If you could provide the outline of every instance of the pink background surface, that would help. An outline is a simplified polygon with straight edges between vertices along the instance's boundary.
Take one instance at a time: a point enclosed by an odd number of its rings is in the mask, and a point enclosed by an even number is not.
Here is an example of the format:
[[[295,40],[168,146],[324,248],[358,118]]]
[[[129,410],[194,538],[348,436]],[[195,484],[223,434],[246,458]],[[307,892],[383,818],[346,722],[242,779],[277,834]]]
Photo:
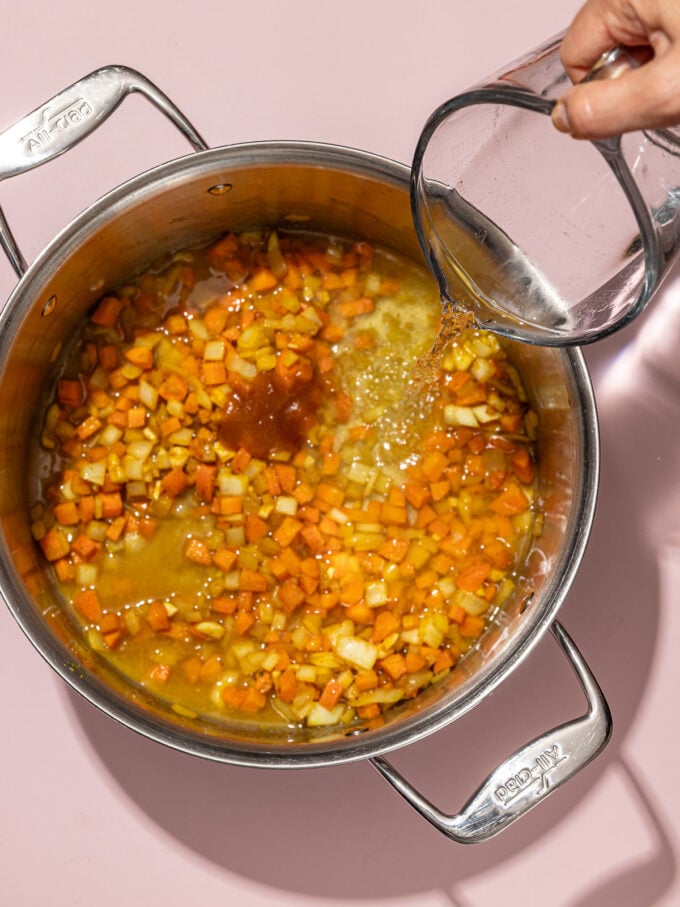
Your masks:
[[[468,849],[448,842],[407,807],[367,764],[294,772],[275,772],[216,765],[169,751],[119,726],[73,694],[39,658],[4,608],[0,610],[0,778],[0,900],[24,907],[221,904],[249,907],[301,905],[411,905],[599,907],[680,903],[677,863],[680,846],[680,794],[677,772],[680,615],[675,594],[680,578],[680,364],[680,281],[671,278],[647,315],[632,328],[586,351],[599,403],[603,450],[601,491],[594,531],[581,571],[559,615],[595,671],[611,703],[616,730],[606,753],[531,814],[488,844]],[[476,3],[393,0],[202,2],[24,3],[2,0],[1,129],[101,64],[122,63],[139,69],[173,98],[212,146],[254,139],[307,139],[350,145],[409,163],[421,125],[435,106],[566,26],[578,4],[569,0]],[[394,762],[443,808],[454,812],[495,764],[535,734],[581,711],[582,695],[555,643],[547,635],[531,656],[487,701],[448,729],[395,755]],[[142,98],[133,97],[93,136],[56,162],[1,186],[0,201],[28,260],[77,212],[124,179],[188,149]],[[0,298],[5,299],[16,281],[5,260],[0,261]]]

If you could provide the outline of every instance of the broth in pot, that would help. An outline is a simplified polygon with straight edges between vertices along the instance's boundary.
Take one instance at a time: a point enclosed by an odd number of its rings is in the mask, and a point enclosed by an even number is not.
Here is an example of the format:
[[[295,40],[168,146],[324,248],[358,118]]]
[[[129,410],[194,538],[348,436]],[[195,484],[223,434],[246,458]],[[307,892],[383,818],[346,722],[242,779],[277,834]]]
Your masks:
[[[384,712],[455,671],[515,590],[515,575],[542,522],[535,486],[536,415],[529,406],[520,375],[496,337],[464,323],[441,322],[440,298],[427,271],[402,256],[361,239],[269,230],[227,234],[213,242],[176,252],[96,303],[58,363],[34,456],[32,532],[51,568],[60,601],[91,649],[135,685],[163,700],[181,717],[220,723],[245,720],[318,730],[380,725]]]

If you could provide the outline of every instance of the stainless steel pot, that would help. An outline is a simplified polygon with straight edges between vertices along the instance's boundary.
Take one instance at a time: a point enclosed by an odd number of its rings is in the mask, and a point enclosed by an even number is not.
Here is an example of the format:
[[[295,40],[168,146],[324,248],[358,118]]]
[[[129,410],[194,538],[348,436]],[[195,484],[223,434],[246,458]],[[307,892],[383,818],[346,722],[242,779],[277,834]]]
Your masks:
[[[9,608],[34,646],[71,687],[116,720],[152,739],[194,755],[245,766],[300,768],[368,759],[423,816],[453,840],[474,843],[492,836],[539,802],[590,761],[605,746],[611,731],[611,715],[596,680],[555,616],[566,595],[583,554],[594,513],[599,459],[596,410],[586,367],[580,351],[512,345],[508,352],[523,374],[531,402],[540,417],[538,472],[545,527],[526,563],[514,597],[475,648],[448,679],[389,713],[383,727],[321,737],[247,724],[228,726],[184,719],[137,688],[133,689],[84,645],[61,611],[41,556],[31,538],[26,464],[53,360],[104,288],[114,287],[164,253],[255,225],[297,225],[342,235],[361,236],[420,260],[409,208],[409,170],[400,164],[347,148],[315,144],[268,142],[209,149],[173,104],[140,74],[121,67],[105,67],[75,84],[0,135],[0,180],[57,156],[90,132],[132,91],[143,92],[182,130],[198,152],[145,172],[100,199],[65,228],[28,268],[0,211],[0,241],[21,278],[0,316],[0,588]],[[517,667],[550,628],[582,683],[589,707],[583,716],[545,733],[516,752],[491,774],[459,814],[449,817],[428,802],[384,759],[384,754],[436,731],[472,709]]]

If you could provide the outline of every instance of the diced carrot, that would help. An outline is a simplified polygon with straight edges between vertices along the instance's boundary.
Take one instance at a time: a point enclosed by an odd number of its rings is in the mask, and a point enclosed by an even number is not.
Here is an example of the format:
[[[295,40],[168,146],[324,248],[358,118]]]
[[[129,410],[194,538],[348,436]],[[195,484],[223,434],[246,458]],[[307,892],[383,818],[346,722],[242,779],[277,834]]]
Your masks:
[[[359,297],[359,298],[340,303],[337,307],[338,314],[345,319],[350,319],[362,314],[367,314],[371,312],[375,309],[375,301],[369,297]]]
[[[114,612],[108,612],[103,614],[99,622],[99,627],[102,633],[107,633],[116,630],[120,628],[120,617]]]
[[[154,518],[150,517],[146,517],[139,522],[138,533],[144,538],[148,540],[153,537],[158,526],[158,521]]]
[[[526,511],[529,507],[529,501],[521,487],[514,482],[510,482],[504,491],[500,493],[490,505],[490,509],[495,513],[507,516],[515,515]]]
[[[219,655],[211,655],[203,664],[200,670],[200,680],[205,683],[215,683],[222,672],[222,660]]]
[[[370,669],[368,670],[362,670],[358,672],[355,678],[355,685],[360,692],[364,692],[376,688],[379,681],[378,676],[375,670]]]
[[[440,451],[436,450],[429,450],[423,458],[422,465],[423,474],[431,484],[437,482],[441,479],[444,470],[448,465],[448,457]]]
[[[249,451],[241,447],[237,451],[231,462],[231,468],[234,473],[239,474],[243,472],[252,458],[252,456]]]
[[[350,605],[356,604],[363,598],[365,590],[364,578],[359,574],[353,573],[341,578],[339,592],[340,600],[343,604]]]
[[[243,611],[238,611],[236,615],[236,629],[238,634],[242,636],[246,633],[255,622],[255,615],[249,612]]]
[[[268,583],[267,578],[262,574],[252,569],[244,568],[240,571],[239,578],[239,589],[244,591],[259,592],[265,591],[268,587]]]
[[[144,407],[131,407],[127,414],[127,428],[142,428],[146,423],[147,413]]]
[[[314,489],[309,482],[302,480],[295,487],[291,492],[293,496],[298,502],[301,505],[307,504],[313,500],[315,495]]]
[[[429,563],[430,567],[440,575],[447,575],[453,566],[453,559],[446,554],[440,551],[440,552],[433,556]]]
[[[456,585],[460,588],[473,593],[477,590],[488,577],[491,567],[487,562],[479,562],[481,563],[471,565],[459,573],[455,579]]]
[[[268,534],[269,530],[269,526],[267,522],[254,514],[248,514],[246,517],[245,532],[247,541],[252,544],[258,542]]]
[[[297,693],[297,678],[295,672],[290,668],[286,668],[275,683],[278,697],[284,702],[292,702]]]
[[[83,523],[88,523],[94,519],[95,511],[95,502],[94,495],[88,494],[83,495],[78,503],[78,510],[80,514],[80,521]]]
[[[113,650],[118,647],[122,639],[123,634],[122,634],[121,630],[113,630],[102,634],[103,641],[109,649]]]
[[[225,259],[233,257],[238,251],[241,243],[235,233],[229,233],[220,238],[209,247],[207,254],[208,260],[213,267],[219,269]]]
[[[442,500],[451,491],[450,482],[446,479],[437,482],[433,482],[431,486],[432,500],[436,502]]]
[[[252,276],[249,282],[250,284],[250,288],[255,292],[264,292],[272,289],[277,286],[278,280],[274,274],[268,269],[263,268],[256,271]]]
[[[426,667],[427,663],[426,659],[420,654],[416,652],[408,651],[405,656],[405,661],[406,671],[409,673],[414,673],[422,670]]]
[[[91,623],[96,623],[102,618],[102,611],[100,602],[97,594],[94,589],[86,589],[75,594],[74,601],[75,606],[85,619]]]
[[[462,636],[472,638],[478,638],[482,633],[485,626],[485,621],[483,617],[477,616],[467,615],[461,624],[459,629]]]
[[[296,482],[296,471],[294,467],[286,463],[274,463],[274,469],[281,489],[288,494],[293,492]]]
[[[494,567],[501,570],[507,569],[513,564],[514,556],[511,547],[498,538],[484,544],[483,557]]]
[[[215,361],[204,361],[202,364],[202,375],[203,381],[206,386],[213,386],[225,384],[227,381],[227,373],[225,365],[221,362]]]
[[[380,714],[380,706],[376,703],[370,703],[370,704],[363,706],[357,708],[357,714],[360,718],[369,719],[377,718]]]
[[[100,366],[107,372],[111,372],[117,368],[119,364],[119,354],[117,346],[110,344],[106,344],[99,347],[98,352],[98,358]]]
[[[106,537],[113,541],[117,541],[122,535],[126,525],[127,517],[122,515],[112,521],[112,522],[108,527],[106,531]]]
[[[389,538],[381,547],[379,550],[380,555],[393,563],[400,563],[404,558],[408,552],[411,542],[407,539]]]
[[[184,673],[189,683],[194,684],[198,682],[203,663],[200,657],[196,656],[192,656],[184,661],[181,666]]]
[[[324,516],[320,519],[318,527],[320,532],[327,538],[340,535],[340,528],[337,522],[329,517]]]
[[[226,547],[220,547],[215,552],[213,556],[213,563],[226,573],[230,572],[234,566],[237,560],[237,556],[235,552]]]
[[[354,335],[353,342],[356,349],[365,350],[371,350],[375,348],[376,340],[374,333],[371,331],[357,331]]]
[[[290,545],[303,527],[304,523],[290,516],[285,516],[282,522],[272,534],[275,541],[284,548]]]
[[[371,637],[371,641],[375,643],[380,643],[389,635],[398,631],[401,625],[398,617],[390,611],[384,610],[378,613],[375,620]]]
[[[104,327],[112,327],[123,308],[123,302],[114,296],[106,296],[101,299],[90,320],[96,325]]]
[[[348,607],[346,613],[347,618],[360,625],[368,625],[373,623],[375,619],[375,614],[374,610],[361,600],[359,602]]]
[[[326,684],[318,701],[321,706],[330,711],[337,705],[344,691],[341,683],[335,678],[331,678]]]
[[[380,661],[381,666],[390,676],[393,680],[397,680],[407,671],[405,657],[400,653],[393,653]]]
[[[225,595],[220,595],[212,598],[210,605],[211,609],[221,614],[230,615],[236,611],[237,604],[236,599]]]
[[[448,616],[450,620],[454,622],[459,624],[463,622],[467,614],[467,612],[459,605],[454,603],[450,605],[448,612]]]
[[[421,570],[421,572],[415,577],[415,584],[418,589],[430,589],[436,582],[438,578],[437,572],[432,569]]]
[[[387,501],[381,505],[381,522],[386,525],[405,525],[407,521],[407,515],[406,508],[402,506],[397,506]]]
[[[215,500],[216,511],[223,516],[231,516],[242,513],[244,500],[241,496],[220,495]]]
[[[170,334],[177,335],[186,332],[188,328],[188,324],[186,318],[180,314],[173,313],[173,314],[168,315],[164,323],[165,330]]]
[[[159,428],[161,435],[163,438],[167,437],[182,427],[181,421],[175,416],[169,416],[159,421]]]
[[[300,534],[311,552],[319,553],[326,549],[326,541],[324,536],[318,527],[312,524],[306,524],[300,529]]]
[[[200,463],[196,470],[194,478],[194,484],[197,496],[201,500],[209,503],[213,500],[215,489],[215,480],[217,473],[217,466]]]
[[[74,409],[79,407],[85,402],[85,391],[83,386],[80,381],[76,380],[61,379],[57,385],[57,396],[60,404],[69,409]]]
[[[330,507],[341,507],[345,498],[345,493],[343,489],[337,485],[326,482],[318,485],[316,491],[316,500],[323,502]]]
[[[336,343],[343,339],[346,333],[345,329],[342,325],[329,323],[323,327],[319,335],[326,341],[330,343]]]
[[[282,491],[277,473],[274,467],[267,467],[263,472],[267,485],[267,490],[270,495],[275,496],[279,495]]]
[[[437,518],[437,513],[430,506],[426,504],[417,513],[414,524],[416,528],[421,529],[425,528],[430,523]]]
[[[195,537],[188,539],[184,547],[183,553],[186,558],[194,563],[209,567],[213,561],[210,551],[206,543]]]
[[[80,513],[77,504],[72,501],[66,501],[55,505],[54,512],[56,519],[59,524],[64,526],[75,525],[80,522]]]
[[[520,481],[526,484],[530,484],[533,480],[535,470],[531,455],[527,448],[521,446],[511,457],[511,463],[514,471]]]
[[[500,421],[501,427],[504,431],[510,434],[514,434],[518,432],[522,425],[522,417],[521,413],[504,413],[501,417]]]
[[[203,317],[204,324],[209,333],[215,336],[221,333],[227,323],[228,315],[227,309],[219,305],[212,305],[205,313]]]
[[[101,514],[103,519],[114,519],[122,514],[123,506],[122,498],[120,492],[111,492],[109,493],[101,493],[98,497],[101,507]]]
[[[158,393],[163,399],[168,401],[173,400],[183,401],[187,396],[189,389],[188,383],[179,375],[171,372],[158,387]]]
[[[65,583],[73,578],[74,574],[74,571],[67,557],[63,557],[53,562],[53,566],[58,580],[63,583]]]
[[[349,394],[341,392],[341,393],[336,394],[334,402],[335,404],[335,412],[337,420],[341,423],[346,423],[349,419],[352,413],[353,407],[353,399]]]
[[[98,554],[101,549],[101,543],[92,539],[88,536],[84,534],[80,534],[72,543],[72,550],[79,555],[82,560],[87,561],[91,560]]]
[[[222,689],[221,696],[222,700],[229,706],[236,709],[240,709],[246,698],[246,689],[242,687],[231,686],[227,686]]]
[[[146,619],[154,631],[161,632],[168,630],[170,627],[170,618],[166,609],[161,601],[155,600],[150,604],[147,612]]]
[[[368,437],[373,430],[372,426],[368,424],[359,424],[351,427],[349,431],[350,438],[355,441],[362,440]]]
[[[450,651],[444,650],[438,655],[433,665],[433,669],[435,673],[439,673],[454,666],[454,659]]]
[[[305,599],[305,593],[294,579],[288,579],[279,586],[278,592],[278,596],[285,610],[290,613],[302,604]]]
[[[161,486],[167,495],[174,498],[178,496],[185,490],[188,485],[188,478],[182,468],[174,468],[165,474],[161,480]]]
[[[172,672],[172,666],[165,664],[157,664],[149,671],[149,678],[153,681],[159,684],[165,684],[168,680]]]
[[[133,346],[124,352],[125,358],[130,362],[145,371],[153,368],[153,350],[145,346]]]
[[[82,440],[86,440],[97,432],[102,426],[101,420],[95,416],[87,416],[76,428],[76,435]]]

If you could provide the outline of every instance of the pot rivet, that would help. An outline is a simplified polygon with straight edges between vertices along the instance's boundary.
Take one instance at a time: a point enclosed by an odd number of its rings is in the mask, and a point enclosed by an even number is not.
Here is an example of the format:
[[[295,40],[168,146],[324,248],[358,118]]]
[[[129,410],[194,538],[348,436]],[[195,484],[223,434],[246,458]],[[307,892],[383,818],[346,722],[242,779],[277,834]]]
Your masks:
[[[211,187],[207,190],[209,194],[216,196],[220,196],[225,194],[231,191],[233,187],[232,184],[226,183],[220,183],[222,184],[217,184]]]
[[[45,303],[41,312],[41,317],[47,317],[52,314],[56,307],[57,301],[56,295],[52,295]]]

